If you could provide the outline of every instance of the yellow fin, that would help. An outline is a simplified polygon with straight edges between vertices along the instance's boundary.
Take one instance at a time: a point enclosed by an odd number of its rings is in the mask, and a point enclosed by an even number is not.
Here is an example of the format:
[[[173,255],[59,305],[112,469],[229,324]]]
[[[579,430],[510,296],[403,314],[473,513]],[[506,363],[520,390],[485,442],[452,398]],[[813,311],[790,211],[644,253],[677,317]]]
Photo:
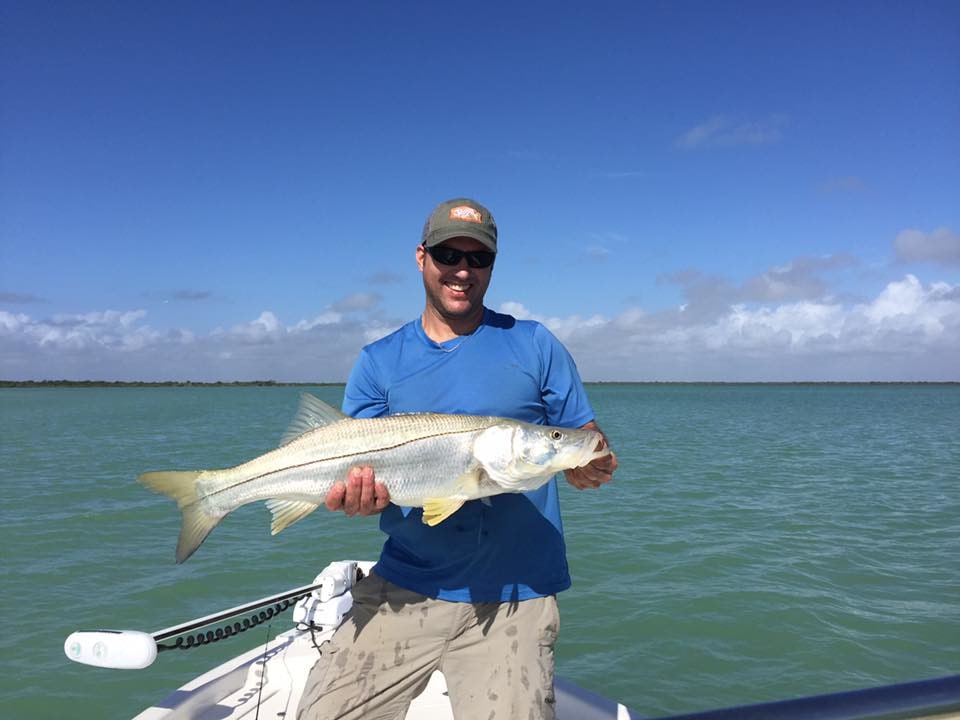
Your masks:
[[[271,499],[265,503],[272,513],[271,534],[275,535],[290,525],[296,522],[315,510],[319,504],[306,501]]]
[[[166,471],[164,472],[145,472],[138,477],[139,482],[155,492],[166,494],[175,500],[182,513],[182,524],[175,555],[177,563],[182,563],[191,556],[222,518],[222,516],[209,516],[203,511],[197,493],[196,483],[201,471]]]
[[[446,497],[440,498],[427,499],[424,503],[422,521],[430,526],[436,526],[458,510],[464,504],[465,498]]]
[[[465,472],[455,480],[451,494],[440,498],[429,498],[424,501],[422,522],[431,526],[436,526],[458,510],[468,499],[477,498],[479,494],[479,488],[484,472],[480,466],[476,465]]]

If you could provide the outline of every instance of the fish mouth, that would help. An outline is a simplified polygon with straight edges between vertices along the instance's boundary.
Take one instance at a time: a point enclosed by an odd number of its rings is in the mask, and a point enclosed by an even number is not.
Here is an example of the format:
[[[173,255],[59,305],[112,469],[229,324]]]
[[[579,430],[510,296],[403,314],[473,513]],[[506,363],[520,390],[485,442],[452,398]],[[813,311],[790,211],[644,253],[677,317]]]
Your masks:
[[[594,460],[609,455],[611,452],[610,448],[603,441],[603,437],[599,432],[592,431],[589,436],[585,439],[580,448],[576,467],[582,467],[587,465]],[[599,445],[601,449],[597,449]]]

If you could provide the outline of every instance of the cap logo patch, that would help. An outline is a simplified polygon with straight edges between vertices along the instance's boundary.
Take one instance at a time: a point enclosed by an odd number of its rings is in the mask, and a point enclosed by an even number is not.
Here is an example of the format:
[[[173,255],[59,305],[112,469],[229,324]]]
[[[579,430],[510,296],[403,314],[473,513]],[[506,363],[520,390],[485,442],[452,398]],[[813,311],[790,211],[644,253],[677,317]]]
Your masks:
[[[462,205],[451,208],[449,212],[449,219],[452,220],[482,224],[482,216],[480,212],[474,208],[466,205]]]

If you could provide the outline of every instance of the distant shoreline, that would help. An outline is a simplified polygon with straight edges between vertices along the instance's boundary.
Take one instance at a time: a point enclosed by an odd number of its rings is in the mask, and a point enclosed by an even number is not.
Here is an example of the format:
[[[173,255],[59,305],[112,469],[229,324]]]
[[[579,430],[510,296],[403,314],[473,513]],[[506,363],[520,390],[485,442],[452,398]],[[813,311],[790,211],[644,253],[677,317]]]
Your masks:
[[[76,387],[80,388],[89,387],[105,387],[109,388],[136,387],[275,387],[298,386],[337,386],[345,383],[332,383],[326,382],[308,383],[279,382],[270,380],[202,382],[198,381],[140,381],[56,380],[20,381],[0,380],[0,388],[23,388]]]
[[[202,381],[112,381],[90,380],[30,380],[24,381],[0,380],[0,389],[7,388],[150,388],[193,387],[213,388],[232,387],[331,387],[344,386],[344,382],[284,382],[269,380],[200,382]],[[585,385],[611,386],[628,385],[675,386],[723,386],[774,385],[806,386],[827,385],[839,386],[876,385],[960,385],[960,381],[921,381],[916,381],[585,381]]]

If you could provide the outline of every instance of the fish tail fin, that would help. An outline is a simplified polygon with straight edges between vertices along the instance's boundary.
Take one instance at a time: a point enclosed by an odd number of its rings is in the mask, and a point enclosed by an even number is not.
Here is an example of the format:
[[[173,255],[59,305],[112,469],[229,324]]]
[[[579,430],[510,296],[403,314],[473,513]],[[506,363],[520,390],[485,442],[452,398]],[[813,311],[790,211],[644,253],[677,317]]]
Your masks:
[[[153,491],[164,494],[175,500],[182,512],[182,524],[176,551],[176,563],[182,563],[192,555],[222,518],[222,516],[209,516],[201,508],[196,486],[201,471],[163,471],[142,473],[137,480]]]

